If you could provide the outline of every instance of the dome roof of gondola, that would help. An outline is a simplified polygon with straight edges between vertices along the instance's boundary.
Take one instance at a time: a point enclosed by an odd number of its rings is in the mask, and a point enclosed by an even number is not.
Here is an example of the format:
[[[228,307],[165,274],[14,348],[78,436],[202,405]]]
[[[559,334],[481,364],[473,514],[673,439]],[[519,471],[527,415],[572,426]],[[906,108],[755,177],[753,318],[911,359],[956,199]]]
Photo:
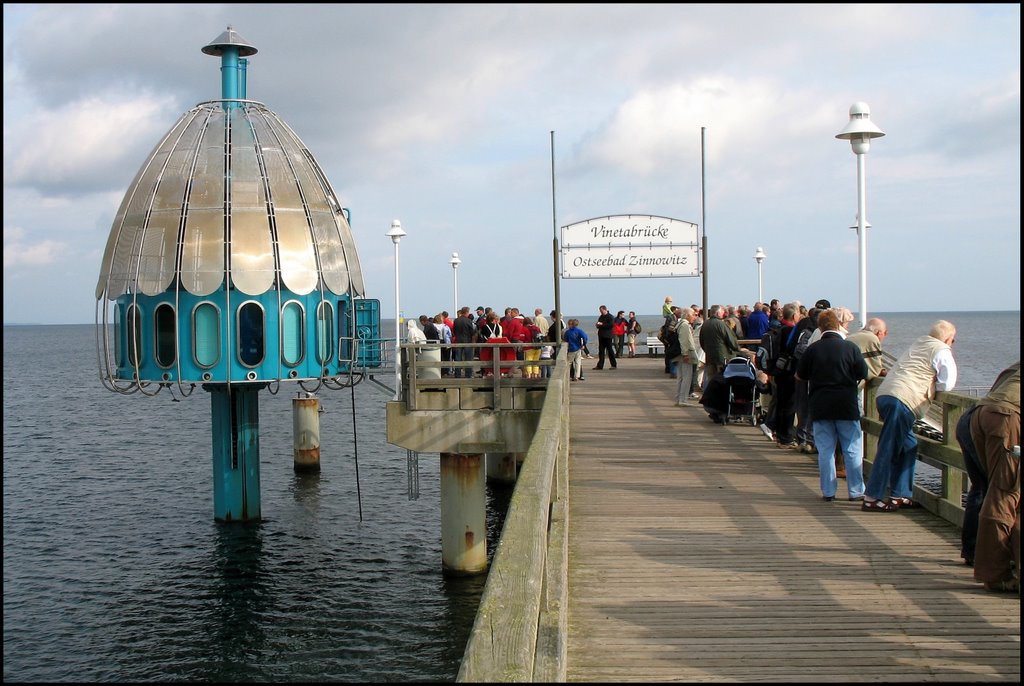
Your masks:
[[[126,193],[110,230],[95,295],[113,300],[127,293],[156,295],[174,286],[199,297],[229,287],[252,296],[283,287],[301,296],[319,288],[338,295],[364,296],[364,283],[349,221],[319,164],[292,129],[262,103],[242,99],[203,102],[184,113],[152,151]]]

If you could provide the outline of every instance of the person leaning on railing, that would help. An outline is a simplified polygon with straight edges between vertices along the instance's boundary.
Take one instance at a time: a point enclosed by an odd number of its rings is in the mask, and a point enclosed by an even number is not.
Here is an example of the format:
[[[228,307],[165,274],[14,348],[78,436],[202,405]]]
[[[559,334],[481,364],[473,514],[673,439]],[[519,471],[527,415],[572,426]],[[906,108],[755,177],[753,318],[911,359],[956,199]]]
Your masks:
[[[1019,457],[1012,452],[1020,442],[1020,362],[1018,361],[1002,372],[988,394],[978,401],[970,421],[970,434],[982,468],[988,480],[988,485],[978,517],[978,529],[974,560],[974,577],[989,590],[1019,592],[1020,574],[1020,490]]]
[[[919,337],[888,372],[878,390],[875,404],[882,422],[875,458],[869,477],[862,507],[863,511],[892,512],[902,507],[914,507],[918,505],[912,500],[918,441],[913,430],[915,421],[922,418],[929,407],[936,391],[948,391],[954,388],[957,378],[957,366],[950,347],[955,341],[956,327],[948,321],[940,320],[933,324],[928,335]],[[882,500],[888,490],[889,500]]]

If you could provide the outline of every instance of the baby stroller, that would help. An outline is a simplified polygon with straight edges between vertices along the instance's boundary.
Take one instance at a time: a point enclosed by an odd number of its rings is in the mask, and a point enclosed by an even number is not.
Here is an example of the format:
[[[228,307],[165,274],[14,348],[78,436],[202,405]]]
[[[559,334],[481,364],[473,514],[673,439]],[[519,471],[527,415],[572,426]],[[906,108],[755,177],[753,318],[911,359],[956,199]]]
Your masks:
[[[749,422],[751,426],[756,426],[761,423],[760,392],[756,378],[756,370],[751,360],[742,356],[738,356],[729,360],[722,373],[728,392],[725,419],[726,424],[733,422],[744,423]]]

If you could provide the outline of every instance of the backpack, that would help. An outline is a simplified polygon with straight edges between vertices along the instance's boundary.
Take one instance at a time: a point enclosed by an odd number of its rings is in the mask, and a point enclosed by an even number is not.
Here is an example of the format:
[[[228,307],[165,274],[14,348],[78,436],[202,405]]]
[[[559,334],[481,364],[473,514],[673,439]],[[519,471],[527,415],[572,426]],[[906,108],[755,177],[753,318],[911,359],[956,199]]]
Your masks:
[[[810,343],[810,339],[814,333],[814,329],[810,328],[805,328],[798,337],[792,354],[793,359],[798,362],[802,357]]]
[[[795,370],[795,362],[791,355],[782,353],[782,327],[769,329],[761,338],[756,351],[757,367],[769,375],[789,372]],[[795,332],[795,328],[791,329],[788,343],[792,341],[792,337]]]
[[[679,356],[681,352],[679,337],[677,331],[673,326],[667,324],[663,327],[664,331],[664,338],[663,342],[665,346],[665,356],[670,359]]]
[[[638,320],[634,320],[632,333],[635,334],[639,334],[642,332],[642,328]]]

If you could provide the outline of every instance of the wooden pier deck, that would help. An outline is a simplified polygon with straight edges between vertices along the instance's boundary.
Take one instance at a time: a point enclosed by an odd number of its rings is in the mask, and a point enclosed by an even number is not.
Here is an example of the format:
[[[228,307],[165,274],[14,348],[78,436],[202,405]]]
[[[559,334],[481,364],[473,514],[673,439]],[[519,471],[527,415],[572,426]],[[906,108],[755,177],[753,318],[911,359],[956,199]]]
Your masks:
[[[712,424],[701,407],[674,406],[675,381],[666,375],[660,358],[620,359],[617,370],[591,370],[594,360],[584,360],[586,381],[572,383],[569,523],[567,680],[572,681],[800,681],[1020,681],[1020,596],[986,592],[959,558],[959,529],[922,509],[869,514],[847,499],[843,480],[836,500],[826,504],[819,495],[816,456],[776,448],[756,427]]]

